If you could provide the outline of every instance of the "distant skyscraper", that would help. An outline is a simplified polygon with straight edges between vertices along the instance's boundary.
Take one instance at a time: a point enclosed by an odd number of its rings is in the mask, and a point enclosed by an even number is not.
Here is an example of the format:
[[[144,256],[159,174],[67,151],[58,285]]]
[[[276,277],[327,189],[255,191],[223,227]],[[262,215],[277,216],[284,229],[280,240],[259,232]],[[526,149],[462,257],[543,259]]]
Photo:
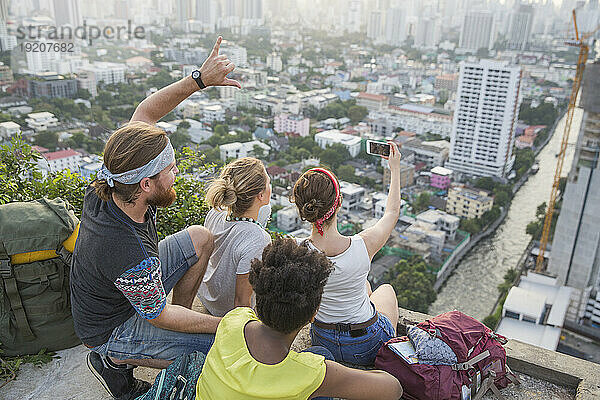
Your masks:
[[[216,24],[218,17],[218,4],[216,0],[196,0],[196,6],[195,15],[196,15],[195,19],[202,22],[202,23],[214,26]]]
[[[424,47],[428,48],[437,46],[439,43],[441,35],[441,22],[439,18],[435,17],[427,18],[420,18],[417,24],[416,28],[414,44],[417,47]]]
[[[6,21],[8,17],[8,1],[10,0],[0,0],[0,20],[2,21]]]
[[[191,0],[176,0],[176,20],[180,25],[191,19]]]
[[[451,137],[451,152],[446,166],[451,169],[472,175],[504,177],[512,168],[514,161],[513,151],[516,125],[521,98],[520,97],[521,70],[519,66],[511,65],[505,61],[482,60],[478,63],[461,62],[456,108],[454,115]]]
[[[494,16],[491,12],[485,11],[471,11],[465,15],[460,35],[459,48],[475,52],[481,48],[485,48],[489,50],[493,47],[495,38]]]
[[[242,17],[246,19],[262,19],[263,13],[262,0],[243,0],[242,7]]]
[[[516,50],[525,50],[529,43],[531,32],[533,27],[534,9],[532,5],[520,4],[516,8],[512,13],[510,19],[508,35],[508,48]]]
[[[360,0],[351,0],[348,5],[347,30],[350,32],[360,32],[361,22],[362,4]]]
[[[592,323],[600,327],[600,166],[600,99],[597,94],[600,90],[600,63],[597,62],[586,66],[581,103],[585,111],[577,142],[576,151],[568,178],[551,250],[548,272],[557,276],[561,284],[572,287],[576,290],[566,318],[576,322]]]
[[[54,6],[55,22],[57,26],[68,25],[74,26],[78,26],[83,23],[82,16],[80,10],[80,5],[79,0],[54,0]]]
[[[383,12],[379,10],[375,10],[370,12],[368,21],[367,26],[367,37],[373,40],[378,40],[382,37],[383,33]]]
[[[393,8],[388,10],[386,14],[385,35],[386,43],[390,45],[397,46],[401,45],[406,39],[406,16],[404,10],[397,8]]]

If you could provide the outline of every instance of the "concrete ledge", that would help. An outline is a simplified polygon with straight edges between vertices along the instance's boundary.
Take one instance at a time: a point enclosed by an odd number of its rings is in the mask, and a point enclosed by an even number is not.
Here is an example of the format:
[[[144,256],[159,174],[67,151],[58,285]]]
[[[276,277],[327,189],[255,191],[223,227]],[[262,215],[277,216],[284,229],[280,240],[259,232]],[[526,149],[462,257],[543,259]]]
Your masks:
[[[561,386],[576,389],[575,400],[585,400],[600,399],[600,365],[576,358],[571,356],[534,346],[514,340],[510,340],[505,347],[507,354],[507,361],[509,366],[513,371],[526,374],[534,378]],[[432,317],[429,315],[399,308],[398,335],[404,335],[406,331],[406,325],[418,323]]]

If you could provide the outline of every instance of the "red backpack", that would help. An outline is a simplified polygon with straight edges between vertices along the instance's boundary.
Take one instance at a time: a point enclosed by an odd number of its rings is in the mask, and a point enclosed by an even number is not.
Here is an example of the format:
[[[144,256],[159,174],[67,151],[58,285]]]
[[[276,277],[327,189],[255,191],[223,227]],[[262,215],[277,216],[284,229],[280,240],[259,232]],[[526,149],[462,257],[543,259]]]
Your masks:
[[[518,379],[506,364],[506,353],[503,347],[507,340],[476,320],[458,311],[451,311],[407,328],[408,336],[391,339],[378,352],[375,362],[375,367],[388,372],[399,380],[404,389],[403,398],[410,400],[456,400],[479,399],[490,389],[501,399],[500,389],[512,382],[519,383]]]

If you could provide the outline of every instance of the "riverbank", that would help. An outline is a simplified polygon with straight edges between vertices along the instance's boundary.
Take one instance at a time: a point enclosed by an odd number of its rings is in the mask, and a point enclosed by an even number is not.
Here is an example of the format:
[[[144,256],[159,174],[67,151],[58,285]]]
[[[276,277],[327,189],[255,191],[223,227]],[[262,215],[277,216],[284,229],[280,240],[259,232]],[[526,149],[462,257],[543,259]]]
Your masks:
[[[565,115],[553,127],[548,136],[536,151],[540,168],[538,174],[532,174],[530,170],[514,184],[515,192],[510,205],[493,224],[480,234],[474,235],[472,243],[461,251],[460,257],[456,257],[451,267],[452,273],[447,270],[444,284],[438,284],[438,298],[430,307],[430,313],[437,314],[454,309],[458,309],[480,320],[489,315],[498,298],[497,285],[503,281],[505,272],[514,267],[530,240],[525,231],[528,222],[534,218],[537,205],[549,197],[556,164],[555,153],[559,150],[562,135],[555,135],[558,130],[561,134],[564,128]],[[572,129],[577,132],[582,116],[582,111],[577,109]],[[568,165],[572,158],[573,148],[570,147],[565,161]]]
[[[482,240],[492,235],[504,221],[508,213],[509,206],[502,209],[500,216],[483,231],[471,237],[469,242],[452,255],[452,259],[443,266],[437,274],[436,281],[434,285],[434,290],[438,291],[455,270],[463,258]],[[558,125],[565,115],[566,110],[556,119],[549,133],[544,141],[534,152],[537,157],[555,135]],[[525,174],[513,185],[512,189],[513,197],[528,180],[532,173],[532,167],[529,167]]]

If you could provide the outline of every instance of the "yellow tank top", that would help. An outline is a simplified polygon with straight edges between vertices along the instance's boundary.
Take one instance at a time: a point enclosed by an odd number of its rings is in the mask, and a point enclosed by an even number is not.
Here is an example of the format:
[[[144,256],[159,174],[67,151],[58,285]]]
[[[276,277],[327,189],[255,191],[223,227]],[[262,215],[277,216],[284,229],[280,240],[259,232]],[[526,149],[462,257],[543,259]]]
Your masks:
[[[306,352],[300,353],[290,351],[284,360],[277,364],[271,365],[261,363],[253,358],[248,350],[244,336],[244,328],[247,323],[258,319],[253,310],[247,307],[241,307],[233,310],[224,316],[217,329],[215,341],[208,354],[201,374],[197,382],[196,399],[207,400],[220,400],[224,399],[239,400],[272,399],[289,399],[306,400],[322,383],[325,376],[326,366],[323,356]]]

